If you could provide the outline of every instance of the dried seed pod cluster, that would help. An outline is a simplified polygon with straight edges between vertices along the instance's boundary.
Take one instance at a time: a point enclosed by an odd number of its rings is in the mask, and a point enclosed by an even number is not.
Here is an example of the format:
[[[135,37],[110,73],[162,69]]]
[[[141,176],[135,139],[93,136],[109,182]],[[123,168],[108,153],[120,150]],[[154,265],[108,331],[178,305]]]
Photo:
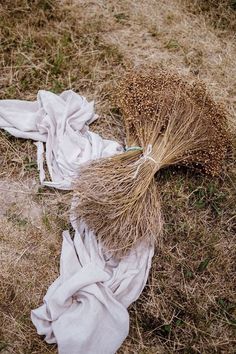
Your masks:
[[[123,114],[126,133],[126,142],[128,146],[128,151],[113,157],[93,162],[89,165],[82,168],[79,173],[80,177],[75,185],[75,194],[79,197],[76,209],[76,215],[87,223],[90,228],[94,230],[106,249],[122,256],[136,244],[142,241],[152,242],[160,240],[162,225],[161,210],[158,195],[158,188],[154,178],[155,173],[162,168],[175,164],[195,167],[213,175],[218,174],[221,170],[223,161],[226,155],[229,144],[227,129],[227,117],[223,108],[213,100],[202,83],[189,83],[177,74],[164,71],[159,71],[156,76],[133,72],[126,75],[119,88],[117,95],[118,106]],[[141,147],[142,151],[134,147]]]
[[[154,150],[159,149],[159,151],[165,150],[163,157],[157,152],[156,160],[159,162],[159,168],[164,167],[163,165],[180,164],[184,164],[193,167],[201,168],[207,173],[214,175],[220,173],[222,166],[222,162],[226,155],[229,145],[229,141],[227,129],[227,116],[223,107],[214,101],[207,91],[205,85],[200,82],[195,82],[191,84],[176,74],[165,71],[161,71],[154,76],[135,73],[129,73],[120,88],[118,96],[118,104],[123,114],[126,127],[127,137],[127,145],[134,144],[147,148],[148,144],[152,144]]]

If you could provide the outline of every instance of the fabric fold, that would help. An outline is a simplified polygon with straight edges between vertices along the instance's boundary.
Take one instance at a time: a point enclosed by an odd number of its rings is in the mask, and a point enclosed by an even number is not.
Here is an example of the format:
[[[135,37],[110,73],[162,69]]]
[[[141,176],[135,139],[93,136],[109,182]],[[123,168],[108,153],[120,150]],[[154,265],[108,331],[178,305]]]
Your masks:
[[[0,100],[0,128],[4,129],[9,133],[19,138],[31,139],[46,144],[44,157],[42,144],[37,144],[38,152],[38,166],[40,174],[40,181],[43,185],[60,189],[67,190],[71,189],[71,184],[76,172],[81,164],[90,160],[102,157],[102,152],[106,151],[105,157],[122,151],[122,147],[116,142],[109,140],[103,139],[97,134],[89,131],[89,124],[98,118],[94,111],[94,103],[87,101],[84,97],[77,94],[71,90],[65,91],[59,96],[51,92],[40,90],[37,96],[37,101],[32,102],[16,100]],[[52,181],[45,181],[44,161],[45,157],[51,180]]]
[[[60,262],[60,272],[59,276],[48,289],[41,306],[31,312],[31,318],[38,334],[44,336],[47,343],[57,343],[59,354],[112,354],[116,352],[128,334],[129,328],[129,315],[127,310],[128,306],[138,298],[146,283],[151,264],[154,248],[152,244],[141,244],[130,252],[127,256],[120,260],[107,255],[91,230],[84,223],[78,222],[71,214],[71,222],[74,229],[74,237],[70,235],[68,231],[63,231],[63,238]],[[33,102],[14,100],[0,100],[0,128],[17,137],[36,140],[37,150],[37,160],[41,183],[47,186],[67,190],[72,188],[72,182],[82,164],[95,159],[111,156],[123,151],[122,147],[116,142],[104,139],[97,134],[90,131],[89,124],[99,117],[94,112],[94,104],[70,90],[58,95],[42,90],[38,92],[37,101]],[[52,181],[45,181],[44,165],[45,161]]]

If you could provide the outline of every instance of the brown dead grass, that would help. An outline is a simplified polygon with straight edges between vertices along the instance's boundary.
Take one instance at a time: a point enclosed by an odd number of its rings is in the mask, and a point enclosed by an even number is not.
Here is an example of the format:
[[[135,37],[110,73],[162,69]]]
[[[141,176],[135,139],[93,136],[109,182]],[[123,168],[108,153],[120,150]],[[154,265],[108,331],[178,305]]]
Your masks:
[[[105,136],[114,137],[122,141],[123,135],[120,114],[114,110],[111,96],[117,81],[127,67],[140,65],[173,67],[182,73],[189,72],[205,80],[217,99],[223,100],[234,118],[236,103],[235,97],[236,53],[233,28],[229,26],[219,27],[214,22],[216,10],[211,6],[206,11],[199,8],[197,2],[180,0],[141,1],[125,0],[119,3],[113,0],[105,1],[8,0],[0,3],[0,34],[1,38],[0,57],[1,69],[0,86],[1,98],[35,99],[38,89],[49,89],[55,92],[71,88],[96,101],[98,111],[105,117],[93,127]],[[235,254],[236,215],[235,210],[235,168],[232,162],[231,172],[225,172],[220,179],[212,179],[181,170],[167,170],[158,176],[166,218],[165,223],[165,242],[162,249],[157,249],[147,287],[139,300],[131,308],[131,333],[119,353],[234,353],[235,339]],[[0,353],[34,354],[56,353],[56,348],[47,345],[37,335],[30,321],[30,309],[39,305],[48,286],[57,275],[61,242],[61,231],[67,227],[62,193],[39,187],[35,162],[36,150],[32,143],[9,137],[0,133],[0,189],[1,193],[0,232],[1,261],[0,282]],[[216,13],[221,19],[228,16],[228,5]],[[230,9],[231,25],[235,13]]]
[[[194,0],[192,1],[186,1],[186,5],[190,11],[194,14],[200,14],[204,16],[208,24],[217,30],[217,34],[221,36],[227,35],[230,31],[235,32],[236,28],[236,0],[223,0],[219,1],[215,0],[207,0],[209,1],[201,0]]]

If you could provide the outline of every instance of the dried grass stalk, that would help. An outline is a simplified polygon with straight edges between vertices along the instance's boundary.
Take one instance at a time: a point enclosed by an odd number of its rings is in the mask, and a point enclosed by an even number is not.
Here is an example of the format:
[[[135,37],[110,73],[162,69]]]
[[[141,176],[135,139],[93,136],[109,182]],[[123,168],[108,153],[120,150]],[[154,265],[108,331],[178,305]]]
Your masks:
[[[194,167],[212,175],[218,174],[221,170],[223,161],[226,155],[229,144],[227,128],[227,117],[222,106],[214,102],[202,83],[189,83],[175,73],[160,71],[154,76],[134,72],[127,74],[120,87],[118,94],[118,104],[123,113],[128,147],[139,146],[142,150],[131,150],[113,157],[93,162],[81,169],[75,187],[75,192],[78,197],[78,204],[76,208],[76,215],[84,220],[96,233],[103,243],[105,248],[111,250],[120,256],[141,240],[154,241],[160,240],[162,225],[161,211],[157,187],[154,176],[157,171],[171,165],[185,165]]]

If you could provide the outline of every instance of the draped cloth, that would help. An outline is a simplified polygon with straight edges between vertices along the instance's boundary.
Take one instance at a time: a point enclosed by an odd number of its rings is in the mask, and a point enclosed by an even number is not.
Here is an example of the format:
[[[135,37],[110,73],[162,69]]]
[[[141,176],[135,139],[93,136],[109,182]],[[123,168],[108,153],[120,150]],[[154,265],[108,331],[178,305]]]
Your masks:
[[[57,343],[59,354],[111,354],[116,352],[128,334],[129,328],[129,315],[127,310],[128,306],[138,298],[146,283],[153,254],[153,245],[141,244],[130,252],[127,256],[119,260],[104,253],[101,244],[96,240],[96,236],[83,222],[77,223],[71,214],[71,221],[75,234],[70,236],[69,231],[64,231],[60,263],[60,272],[59,276],[48,289],[41,306],[31,312],[31,319],[36,328],[39,335],[43,335],[47,343]],[[14,100],[0,100],[0,127],[16,137],[35,140],[37,148],[37,160],[41,184],[47,186],[65,190],[69,190],[81,164],[98,158],[111,156],[122,151],[122,147],[116,142],[104,139],[97,134],[89,131],[89,124],[99,117],[94,112],[94,104],[70,90],[58,95],[42,90],[38,92],[37,101],[33,102]],[[46,181],[45,172],[45,162],[49,171],[50,181]]]

